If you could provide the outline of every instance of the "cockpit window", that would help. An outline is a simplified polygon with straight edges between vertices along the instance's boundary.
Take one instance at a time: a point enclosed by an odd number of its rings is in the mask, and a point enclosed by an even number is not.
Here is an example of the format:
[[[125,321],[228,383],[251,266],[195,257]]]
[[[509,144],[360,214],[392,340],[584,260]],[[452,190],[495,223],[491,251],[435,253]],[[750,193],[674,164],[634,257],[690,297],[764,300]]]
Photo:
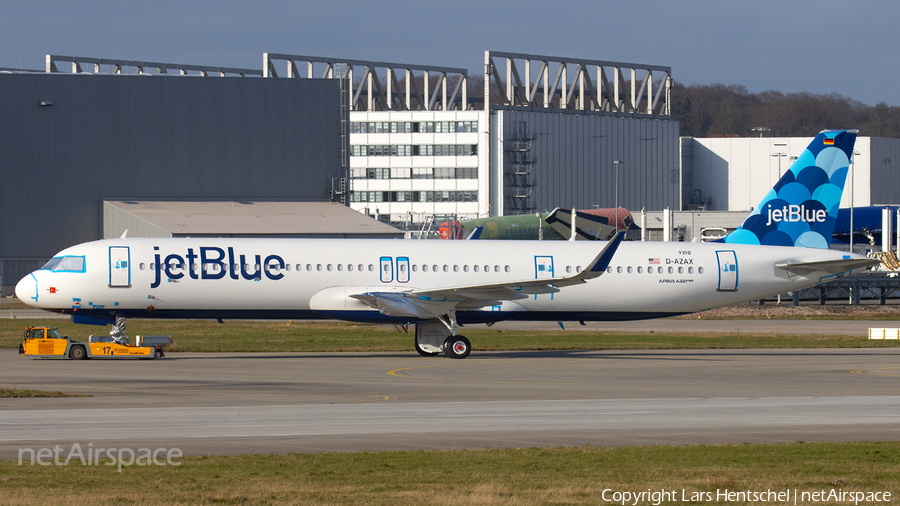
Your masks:
[[[85,266],[84,261],[86,259],[82,256],[65,256],[53,258],[44,265],[40,270],[50,270],[56,272],[85,272]]]

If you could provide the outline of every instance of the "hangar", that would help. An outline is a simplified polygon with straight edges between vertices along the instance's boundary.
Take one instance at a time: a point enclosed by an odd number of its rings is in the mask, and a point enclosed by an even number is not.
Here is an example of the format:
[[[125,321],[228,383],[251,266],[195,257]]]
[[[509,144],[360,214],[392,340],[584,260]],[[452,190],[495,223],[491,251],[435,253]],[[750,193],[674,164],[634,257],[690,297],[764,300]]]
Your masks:
[[[342,117],[340,81],[325,79],[293,80],[262,79],[260,70],[174,65],[160,63],[47,56],[47,72],[0,73],[0,175],[0,274],[5,295],[11,293],[12,285],[65,247],[103,237],[104,201],[166,199],[297,200],[325,202],[332,199],[335,184],[345,176],[345,139],[341,134],[347,116]],[[53,72],[66,61],[76,73]]]
[[[140,201],[103,201],[103,238],[117,238],[126,233],[130,237],[280,237],[305,238],[402,238],[403,234],[400,230],[370,218],[338,203],[326,202],[243,200],[229,201]]]

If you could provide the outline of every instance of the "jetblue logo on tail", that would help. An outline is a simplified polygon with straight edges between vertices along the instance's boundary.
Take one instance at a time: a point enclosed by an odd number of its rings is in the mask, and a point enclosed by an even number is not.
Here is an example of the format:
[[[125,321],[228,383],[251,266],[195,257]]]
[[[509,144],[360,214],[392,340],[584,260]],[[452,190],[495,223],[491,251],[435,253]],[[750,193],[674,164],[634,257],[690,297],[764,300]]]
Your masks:
[[[804,205],[791,205],[781,209],[768,208],[768,221],[765,226],[769,226],[774,223],[784,221],[789,222],[824,223],[827,216],[827,212],[821,209],[815,210],[807,210]]]
[[[832,235],[856,137],[857,130],[821,131],[739,228],[724,238],[725,243],[794,246],[828,248]]]

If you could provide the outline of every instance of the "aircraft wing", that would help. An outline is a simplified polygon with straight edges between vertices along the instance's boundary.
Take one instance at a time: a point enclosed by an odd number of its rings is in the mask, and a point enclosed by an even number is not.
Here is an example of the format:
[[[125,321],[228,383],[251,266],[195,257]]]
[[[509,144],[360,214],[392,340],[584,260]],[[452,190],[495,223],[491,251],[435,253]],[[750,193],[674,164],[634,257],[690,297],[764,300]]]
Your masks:
[[[776,264],[775,267],[787,271],[790,276],[799,275],[804,275],[816,272],[825,272],[836,275],[848,272],[852,270],[878,265],[881,260],[866,258],[844,258],[846,259],[811,262],[793,262],[789,261]]]
[[[374,308],[386,315],[412,317],[423,319],[431,319],[447,313],[458,306],[463,306],[470,309],[492,305],[496,305],[498,301],[523,299],[534,294],[556,293],[562,287],[585,283],[589,280],[600,276],[605,272],[625,234],[618,233],[581,272],[571,276],[545,279],[533,279],[474,285],[467,285],[416,290],[405,292],[369,292],[350,296]]]

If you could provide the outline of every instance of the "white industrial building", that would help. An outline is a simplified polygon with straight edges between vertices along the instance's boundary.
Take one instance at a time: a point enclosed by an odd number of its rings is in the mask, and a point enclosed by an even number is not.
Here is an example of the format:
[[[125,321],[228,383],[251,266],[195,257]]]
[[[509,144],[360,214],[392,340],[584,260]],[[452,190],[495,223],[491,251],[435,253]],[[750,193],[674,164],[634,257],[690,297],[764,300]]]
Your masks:
[[[683,193],[690,199],[683,202],[680,209],[673,208],[668,211],[650,210],[633,210],[636,220],[645,230],[642,236],[647,240],[663,240],[686,241],[713,238],[737,228],[812,140],[812,136],[795,138],[699,138],[685,137],[681,139],[681,166],[682,178],[691,190]],[[840,208],[895,205],[900,202],[900,139],[878,138],[859,136],[854,147],[854,155],[840,204]]]
[[[692,201],[685,204],[685,209],[701,209],[719,211],[748,211],[756,205],[809,144],[817,132],[811,132],[811,137],[789,138],[682,138],[682,172],[693,180]],[[845,187],[840,207],[897,204],[900,200],[900,139],[875,138],[859,136],[855,144],[853,162]]]

